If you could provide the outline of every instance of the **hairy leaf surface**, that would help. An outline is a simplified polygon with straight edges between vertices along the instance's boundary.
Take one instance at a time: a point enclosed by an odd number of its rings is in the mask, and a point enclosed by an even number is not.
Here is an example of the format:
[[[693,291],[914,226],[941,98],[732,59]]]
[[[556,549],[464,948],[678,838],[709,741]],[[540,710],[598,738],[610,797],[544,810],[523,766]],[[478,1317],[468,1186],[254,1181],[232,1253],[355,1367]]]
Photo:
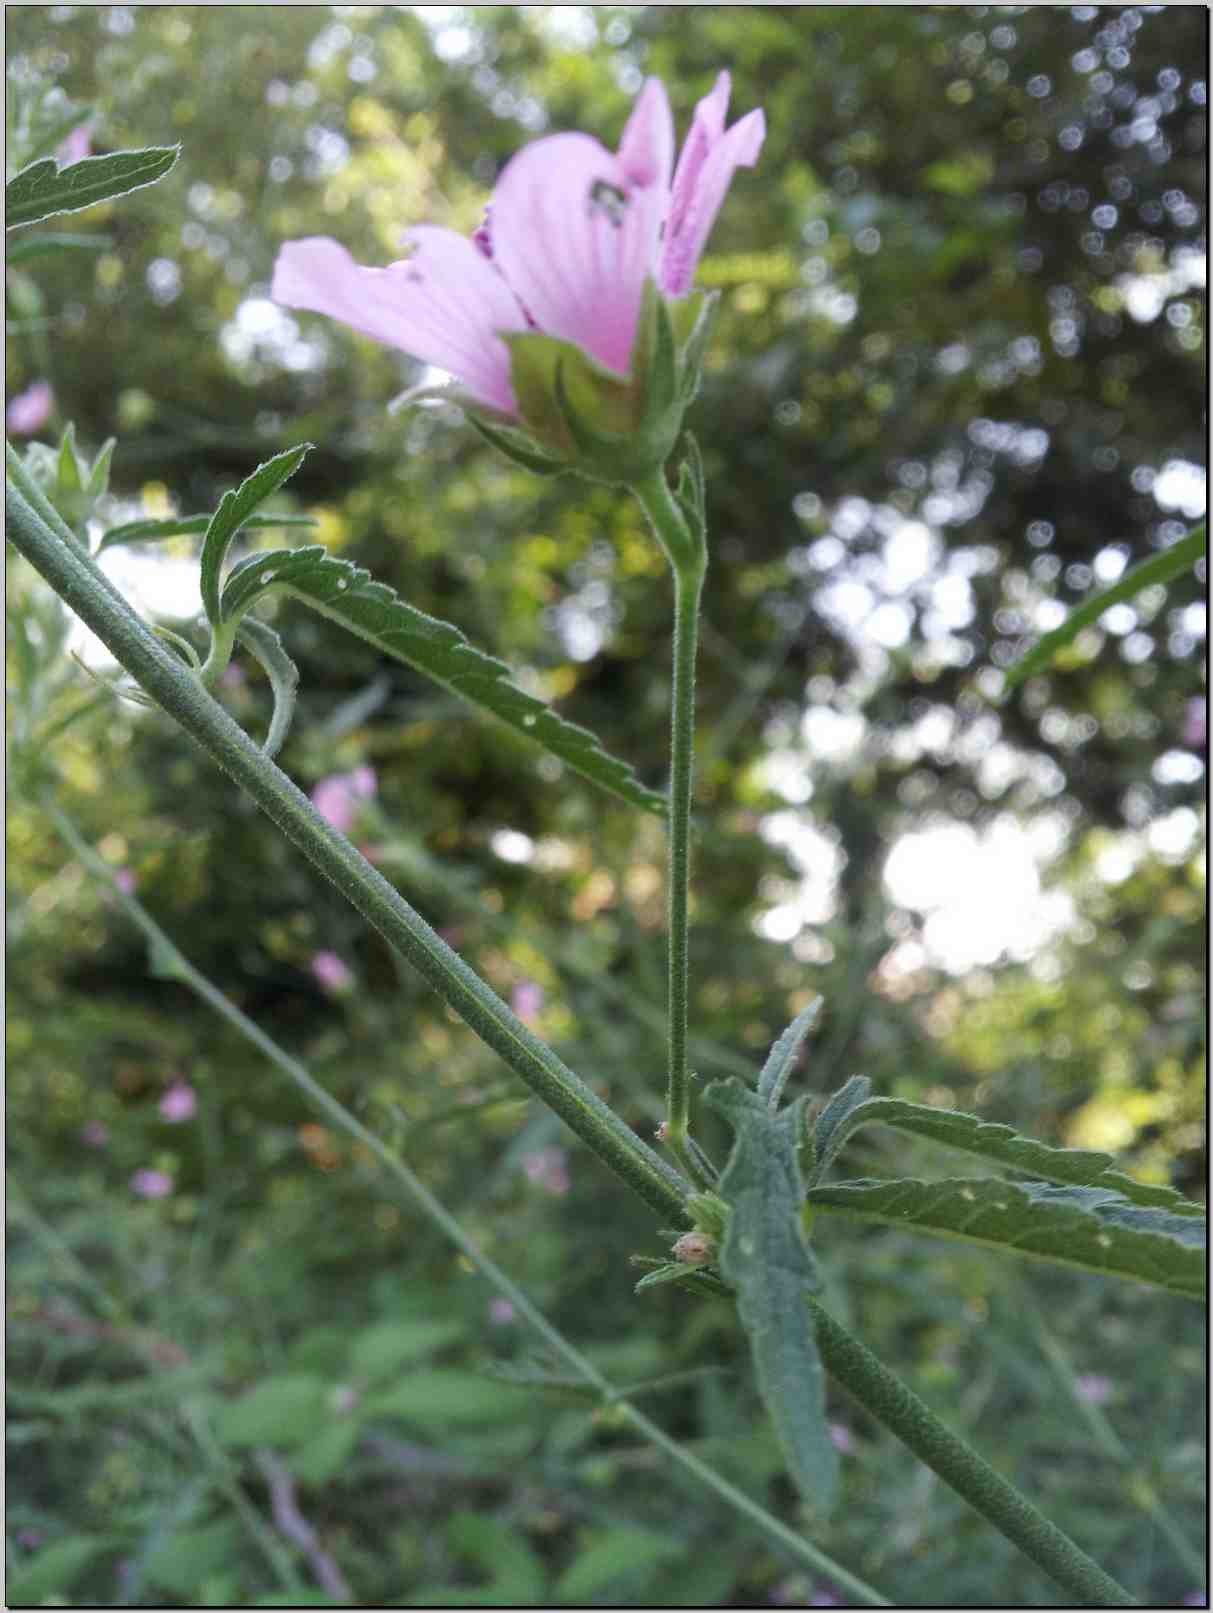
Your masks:
[[[1198,1299],[1205,1293],[1205,1226],[1203,1220],[1135,1205],[1109,1189],[993,1179],[951,1180],[937,1182],[863,1180],[813,1187],[807,1201],[816,1210],[835,1211],[903,1228],[956,1238],[1106,1274],[1131,1278]]]
[[[311,444],[302,444],[273,457],[261,465],[235,489],[225,493],[207,526],[200,559],[200,585],[203,603],[209,621],[213,624],[220,622],[220,580],[227,553],[234,538],[260,505],[294,473],[310,449]]]
[[[184,535],[202,534],[206,531],[213,517],[208,514],[157,519],[147,518],[123,524],[106,531],[96,548],[98,554],[110,547],[131,542],[158,541]],[[246,530],[292,527],[309,527],[316,524],[315,517],[306,515],[275,514],[266,516],[253,514],[244,520],[241,527]]]
[[[586,779],[635,806],[659,814],[666,812],[665,796],[644,786],[628,765],[605,752],[591,732],[558,716],[548,705],[511,683],[507,664],[473,646],[457,627],[410,607],[391,588],[372,579],[367,572],[315,545],[295,550],[277,550],[250,556],[233,568],[223,588],[219,619],[226,622],[238,618],[271,587],[286,592],[500,721],[528,740],[534,741]]]
[[[837,1458],[825,1417],[823,1373],[805,1293],[820,1287],[816,1264],[802,1233],[800,1210],[803,1188],[796,1148],[802,1134],[803,1098],[776,1115],[762,1098],[735,1081],[711,1085],[705,1095],[709,1103],[728,1119],[735,1133],[732,1151],[717,1190],[731,1209],[719,1267],[737,1292],[739,1314],[750,1339],[760,1390],[773,1420],[790,1472],[805,1499],[823,1514],[830,1506],[837,1478]]]
[[[91,156],[62,169],[51,157],[30,164],[6,184],[6,225],[8,229],[34,223],[55,215],[79,210],[153,183],[168,173],[178,158],[179,146],[122,151],[100,156]]]
[[[871,1083],[864,1077],[854,1077],[833,1098],[816,1122],[817,1161],[812,1180],[816,1184],[850,1135],[864,1124],[878,1123],[918,1135],[942,1145],[991,1160],[1032,1177],[1065,1185],[1102,1188],[1119,1194],[1136,1205],[1165,1209],[1178,1216],[1203,1217],[1204,1207],[1185,1199],[1171,1187],[1143,1183],[1113,1168],[1115,1157],[1107,1153],[1054,1146],[1019,1134],[1007,1125],[986,1122],[966,1113],[892,1099],[870,1097]]]
[[[784,1088],[804,1041],[815,1024],[824,1000],[818,996],[793,1020],[773,1045],[758,1079],[758,1095],[772,1110],[777,1107]]]

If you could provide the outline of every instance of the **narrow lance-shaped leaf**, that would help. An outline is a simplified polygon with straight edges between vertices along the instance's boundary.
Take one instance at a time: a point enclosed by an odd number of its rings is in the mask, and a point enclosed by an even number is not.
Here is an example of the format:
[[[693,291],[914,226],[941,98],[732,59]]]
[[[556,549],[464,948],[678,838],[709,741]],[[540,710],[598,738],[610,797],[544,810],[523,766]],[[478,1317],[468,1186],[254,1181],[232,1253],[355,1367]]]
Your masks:
[[[1134,1204],[1165,1209],[1177,1215],[1203,1217],[1204,1207],[1187,1200],[1170,1187],[1144,1183],[1114,1169],[1115,1157],[1107,1153],[1059,1147],[1024,1136],[1005,1125],[986,1122],[966,1113],[886,1098],[870,1098],[871,1084],[865,1077],[854,1077],[831,1101],[816,1122],[817,1158],[811,1181],[816,1185],[849,1136],[863,1125],[878,1123],[921,1136],[941,1145],[986,1158],[1030,1176],[1065,1185],[1096,1187],[1120,1194]]]
[[[1098,620],[1111,606],[1131,599],[1148,587],[1165,583],[1189,569],[1207,552],[1207,524],[1203,522],[1185,537],[1124,575],[1118,581],[1075,608],[1057,628],[1044,635],[1027,653],[1004,672],[1003,696],[1054,660],[1057,654],[1075,639],[1083,628]]]
[[[930,1234],[952,1237],[1014,1253],[1150,1283],[1194,1299],[1205,1293],[1205,1226],[1202,1220],[1132,1204],[1108,1189],[989,1179],[951,1180],[936,1182],[863,1180],[813,1187],[807,1198],[812,1209],[838,1212]]]
[[[157,181],[170,171],[177,159],[180,146],[123,151],[87,158],[61,169],[52,157],[40,160],[20,171],[6,186],[6,229],[31,224],[55,215],[75,211],[109,200]]]
[[[758,1096],[773,1110],[777,1108],[785,1086],[804,1041],[818,1018],[823,1002],[822,997],[816,997],[793,1020],[773,1045],[758,1079]]]
[[[180,536],[205,533],[213,517],[209,514],[154,519],[148,518],[126,523],[106,531],[98,545],[97,554],[115,545],[146,541],[161,541]],[[262,516],[254,514],[243,520],[242,529],[247,531],[274,528],[310,527],[316,525],[316,517],[308,515],[275,514]]]
[[[823,1371],[817,1349],[814,1324],[804,1296],[820,1286],[814,1258],[804,1239],[800,1212],[803,1188],[797,1156],[802,1130],[803,1097],[780,1113],[773,1113],[764,1100],[734,1080],[710,1086],[704,1096],[735,1128],[733,1148],[717,1189],[731,1210],[720,1256],[720,1269],[736,1291],[739,1314],[749,1336],[761,1394],[773,1420],[791,1474],[804,1498],[822,1514],[829,1509],[836,1482],[838,1461],[825,1418]]]
[[[221,619],[219,599],[221,574],[228,550],[235,536],[260,505],[294,473],[312,445],[303,444],[277,455],[261,465],[235,489],[225,494],[207,526],[200,561],[200,584],[203,602],[209,622],[216,626]]]
[[[537,743],[579,775],[633,805],[661,815],[666,811],[665,796],[642,785],[628,765],[605,752],[590,731],[560,718],[549,706],[512,684],[506,664],[473,646],[455,626],[415,610],[386,585],[373,581],[365,570],[330,555],[318,545],[296,550],[279,550],[250,556],[233,569],[224,586],[218,619],[226,623],[237,619],[268,589],[279,588],[491,715],[523,737]]]

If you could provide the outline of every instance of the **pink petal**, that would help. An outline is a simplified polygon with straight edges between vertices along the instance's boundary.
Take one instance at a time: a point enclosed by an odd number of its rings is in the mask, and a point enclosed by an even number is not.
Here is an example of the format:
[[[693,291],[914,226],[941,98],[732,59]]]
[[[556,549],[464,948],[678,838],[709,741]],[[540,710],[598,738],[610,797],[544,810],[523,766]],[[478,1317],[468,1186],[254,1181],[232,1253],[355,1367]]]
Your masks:
[[[589,135],[567,133],[546,137],[524,148],[509,161],[493,194],[492,233],[494,261],[541,331],[577,344],[604,365],[622,375],[628,368],[645,278],[655,271],[658,237],[666,200],[664,183],[632,183],[622,163]],[[642,149],[654,163],[661,159],[655,143],[643,147],[639,124],[629,139],[629,160],[643,168]],[[658,120],[651,97],[641,122],[650,129]]]
[[[667,237],[680,231],[702,168],[709,152],[722,135],[731,87],[730,74],[721,71],[711,92],[698,103],[675,170],[667,228]]]
[[[738,166],[754,166],[765,138],[765,118],[760,108],[748,114],[725,133],[721,133],[729,92],[728,74],[721,74],[712,93],[700,102],[676,169],[662,255],[661,288],[671,295],[681,295],[689,290],[699,258]]]
[[[637,98],[623,133],[618,150],[618,162],[625,176],[632,184],[645,187],[656,184],[668,189],[673,158],[674,136],[673,119],[666,90],[659,79],[649,77]]]
[[[53,392],[50,382],[39,380],[9,401],[6,411],[6,429],[14,435],[31,435],[39,430],[50,418],[54,404]]]
[[[503,279],[469,240],[447,229],[425,225],[409,231],[407,239],[417,247],[412,257],[382,269],[358,266],[338,242],[320,236],[287,243],[278,251],[271,294],[278,303],[328,315],[367,335],[452,373],[480,400],[513,414],[516,406],[509,380],[509,353],[498,332],[526,329],[525,316]]]

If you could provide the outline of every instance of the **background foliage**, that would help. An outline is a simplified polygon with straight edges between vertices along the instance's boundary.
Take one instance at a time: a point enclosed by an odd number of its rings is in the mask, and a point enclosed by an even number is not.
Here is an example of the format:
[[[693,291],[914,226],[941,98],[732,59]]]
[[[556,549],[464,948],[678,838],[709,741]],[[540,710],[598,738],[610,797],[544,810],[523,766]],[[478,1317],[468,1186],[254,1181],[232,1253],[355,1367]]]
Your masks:
[[[1203,571],[1108,614],[1057,668],[998,707],[996,668],[1089,591],[1177,538],[1203,507],[1205,15],[1198,7],[10,7],[8,11],[9,74],[46,73],[95,109],[94,150],[183,142],[167,181],[74,221],[109,244],[8,271],[10,395],[43,378],[88,445],[118,435],[110,520],[211,507],[259,459],[305,438],[317,443],[281,507],[315,514],[319,539],[469,635],[661,787],[667,740],[669,584],[636,510],[608,490],[533,479],[498,459],[447,413],[386,414],[416,367],[326,322],[267,302],[275,247],[291,236],[333,233],[363,262],[389,262],[403,226],[426,218],[470,230],[504,160],[543,129],[588,128],[613,141],[644,73],[665,78],[680,122],[727,64],[738,111],[763,103],[770,131],[759,169],[738,179],[700,276],[724,296],[696,426],[708,470],[713,551],[705,607],[692,1015],[699,1075],[743,1073],[814,991],[828,1006],[801,1080],[824,1094],[861,1069],[882,1095],[961,1106],[1053,1141],[1117,1149],[1140,1176],[1203,1192]],[[831,1595],[690,1491],[600,1413],[483,1376],[529,1352],[484,1286],[262,1062],[149,966],[137,935],[70,858],[36,803],[10,802],[11,1461],[10,1562],[29,1594],[124,1603],[261,1601],[323,1584],[272,1521],[273,1474],[290,1473],[315,1533],[359,1601],[810,1601]],[[634,1300],[628,1254],[661,1252],[645,1216],[161,720],[113,702],[58,742],[62,800],[192,959],[414,1164],[481,1242],[617,1382],[706,1368],[651,1399],[664,1425],[792,1520],[799,1516],[730,1317],[667,1288]],[[661,826],[608,800],[329,624],[286,608],[274,619],[304,672],[299,717],[281,760],[301,785],[369,764],[379,783],[360,830],[410,900],[642,1131],[660,1118],[664,984]],[[1183,1300],[832,1221],[821,1253],[839,1313],[1146,1601],[1177,1603],[1201,1581],[1150,1511],[1152,1493],[1199,1540],[1201,1316]],[[840,1399],[843,1503],[816,1540],[901,1603],[1050,1602],[1051,1588]],[[124,575],[189,614],[187,539]],[[876,1131],[859,1139],[867,1170],[939,1170],[928,1151]],[[245,661],[224,698],[259,733],[271,708],[259,670]],[[174,1082],[197,1092],[197,1114],[173,1125],[157,1105]],[[326,989],[312,965],[331,951],[352,971],[349,990]],[[146,1168],[173,1178],[169,1196],[143,1200],[129,1185]]]

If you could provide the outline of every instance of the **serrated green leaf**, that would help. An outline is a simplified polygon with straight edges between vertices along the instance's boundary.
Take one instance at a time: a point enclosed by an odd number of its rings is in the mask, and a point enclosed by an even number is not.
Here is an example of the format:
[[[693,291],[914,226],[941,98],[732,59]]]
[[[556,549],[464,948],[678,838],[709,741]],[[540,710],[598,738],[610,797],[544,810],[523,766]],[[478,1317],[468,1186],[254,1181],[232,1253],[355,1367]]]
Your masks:
[[[158,541],[184,535],[194,535],[204,533],[213,517],[207,514],[159,519],[145,519],[124,524],[106,531],[98,545],[97,554],[114,545],[140,541]],[[264,516],[254,514],[242,521],[242,529],[248,531],[263,529],[314,526],[317,520],[313,516],[280,514]]]
[[[460,1322],[416,1320],[383,1322],[365,1329],[356,1336],[349,1355],[349,1370],[353,1376],[371,1382],[392,1376],[403,1366],[431,1355],[451,1344],[464,1333]]]
[[[241,528],[258,507],[293,474],[312,446],[305,443],[285,451],[262,464],[235,489],[225,494],[206,528],[200,560],[200,585],[204,607],[209,621],[216,626],[221,619],[219,602],[221,573],[229,547]]]
[[[51,1596],[64,1597],[88,1566],[101,1554],[112,1549],[112,1542],[106,1537],[90,1535],[77,1535],[56,1542],[46,1547],[10,1574],[7,1580],[5,1602],[6,1607],[40,1606]]]
[[[681,1554],[685,1549],[682,1543],[666,1534],[638,1528],[618,1527],[600,1534],[580,1553],[558,1581],[555,1588],[556,1597],[565,1604],[576,1605],[602,1596],[617,1586],[627,1586],[639,1578],[644,1578],[655,1566]]]
[[[818,1117],[813,1131],[814,1159],[811,1175],[812,1183],[819,1181],[840,1150],[854,1126],[849,1123],[859,1108],[868,1101],[871,1091],[871,1081],[865,1076],[853,1076],[830,1099]]]
[[[534,741],[579,775],[633,805],[664,816],[666,797],[643,786],[628,765],[607,753],[589,731],[558,716],[549,706],[511,683],[507,664],[473,646],[458,628],[409,606],[388,586],[374,581],[365,570],[330,555],[317,545],[298,550],[278,550],[249,557],[233,569],[223,589],[218,619],[227,623],[244,612],[263,593],[275,586],[504,723],[522,737]]]
[[[1055,659],[1059,652],[1071,643],[1085,627],[1096,621],[1112,606],[1132,598],[1147,588],[1165,583],[1192,567],[1207,550],[1207,524],[1202,521],[1187,536],[1128,572],[1115,583],[1075,608],[1057,628],[1047,633],[1022,657],[1004,672],[1003,696]]]
[[[269,1378],[241,1397],[224,1405],[216,1421],[216,1434],[221,1444],[233,1448],[267,1445],[289,1448],[305,1443],[327,1417],[330,1386],[322,1378],[308,1374],[287,1374]]]
[[[790,1473],[805,1499],[822,1514],[829,1509],[836,1483],[838,1458],[826,1422],[823,1372],[805,1294],[821,1286],[814,1258],[802,1235],[800,1215],[803,1187],[797,1155],[802,1133],[803,1097],[778,1114],[771,1111],[766,1101],[734,1080],[708,1087],[706,1100],[729,1120],[736,1136],[717,1190],[730,1207],[730,1217],[718,1264],[737,1294],[739,1314],[749,1336],[761,1393],[772,1418]]]
[[[85,158],[63,169],[51,157],[33,163],[16,175],[6,186],[6,229],[27,225],[58,214],[79,210],[120,196],[159,180],[170,171],[177,159],[179,146],[124,151]]]
[[[807,1200],[812,1209],[839,1212],[907,1229],[956,1238],[1028,1256],[1149,1283],[1195,1299],[1205,1293],[1205,1222],[1132,1203],[1108,1189],[992,1179],[948,1180],[937,1182],[861,1180],[811,1188]]]
[[[47,232],[42,234],[20,238],[7,247],[5,258],[6,264],[10,267],[38,257],[58,255],[75,251],[106,251],[112,244],[112,238],[104,235],[80,235],[63,232]]]
[[[863,1077],[854,1077],[831,1101],[817,1121],[817,1162],[811,1182],[815,1185],[850,1135],[862,1125],[880,1123],[957,1150],[987,1158],[1030,1176],[1065,1185],[1096,1187],[1118,1193],[1134,1204],[1168,1210],[1177,1216],[1204,1217],[1203,1207],[1185,1199],[1171,1187],[1142,1183],[1113,1168],[1116,1159],[1111,1154],[1054,1146],[1019,1134],[1007,1125],[985,1122],[970,1114],[892,1099],[868,1097],[872,1085]]]
[[[787,1081],[804,1041],[815,1024],[824,1001],[818,996],[793,1020],[772,1046],[768,1057],[759,1076],[756,1095],[772,1110],[777,1108]]]

